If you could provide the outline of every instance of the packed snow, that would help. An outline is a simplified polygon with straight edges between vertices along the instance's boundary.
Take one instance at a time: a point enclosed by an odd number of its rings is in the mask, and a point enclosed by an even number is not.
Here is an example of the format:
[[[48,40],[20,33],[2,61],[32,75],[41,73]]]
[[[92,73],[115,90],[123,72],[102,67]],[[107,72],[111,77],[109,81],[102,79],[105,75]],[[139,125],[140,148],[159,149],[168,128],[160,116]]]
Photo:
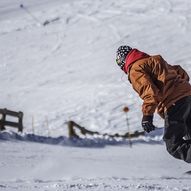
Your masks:
[[[191,53],[191,2],[184,0],[136,0],[132,1],[126,0],[93,0],[40,0],[30,0],[26,1],[18,0],[0,0],[0,108],[7,108],[11,110],[24,112],[24,133],[17,133],[16,129],[10,128],[0,134],[0,190],[11,191],[56,190],[60,191],[67,190],[75,191],[79,190],[88,191],[103,190],[107,191],[122,190],[138,191],[153,190],[175,191],[179,190],[191,191],[191,176],[186,172],[191,170],[191,166],[170,156],[167,152],[162,140],[163,128],[163,121],[156,114],[154,122],[158,127],[156,131],[150,134],[131,139],[132,148],[128,139],[112,139],[105,136],[83,137],[79,139],[68,139],[67,122],[72,120],[92,131],[111,134],[125,134],[130,128],[130,132],[142,131],[140,124],[141,118],[141,101],[131,87],[126,77],[115,63],[115,52],[118,47],[125,44],[135,47],[152,55],[160,54],[171,64],[179,64],[185,68],[190,75]],[[131,109],[128,113],[129,129],[126,123],[126,116],[122,109],[127,106]]]

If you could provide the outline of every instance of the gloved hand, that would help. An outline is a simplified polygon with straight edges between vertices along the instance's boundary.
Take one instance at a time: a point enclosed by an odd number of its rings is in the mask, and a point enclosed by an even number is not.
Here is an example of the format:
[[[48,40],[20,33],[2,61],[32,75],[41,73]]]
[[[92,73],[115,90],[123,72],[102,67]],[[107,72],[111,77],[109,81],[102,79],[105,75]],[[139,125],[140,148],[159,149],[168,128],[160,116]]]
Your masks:
[[[156,127],[153,125],[153,115],[144,116],[146,115],[144,115],[142,119],[142,126],[144,130],[144,131],[148,133],[154,130],[155,130]]]

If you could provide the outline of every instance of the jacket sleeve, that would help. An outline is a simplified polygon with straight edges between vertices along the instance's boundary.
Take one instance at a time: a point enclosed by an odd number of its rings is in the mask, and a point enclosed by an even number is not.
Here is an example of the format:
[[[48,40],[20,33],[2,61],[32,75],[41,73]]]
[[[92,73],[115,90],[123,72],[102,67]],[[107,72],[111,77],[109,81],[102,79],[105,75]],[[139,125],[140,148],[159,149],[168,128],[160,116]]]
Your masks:
[[[174,65],[172,66],[174,70],[175,69],[178,75],[180,75],[182,79],[186,79],[184,80],[189,81],[190,80],[189,76],[185,70],[179,65]]]
[[[141,68],[136,70],[132,68],[130,72],[130,78],[133,88],[139,95],[142,99],[143,100],[142,109],[143,115],[153,115],[159,102],[159,91],[157,87],[154,84],[149,74],[146,72]]]

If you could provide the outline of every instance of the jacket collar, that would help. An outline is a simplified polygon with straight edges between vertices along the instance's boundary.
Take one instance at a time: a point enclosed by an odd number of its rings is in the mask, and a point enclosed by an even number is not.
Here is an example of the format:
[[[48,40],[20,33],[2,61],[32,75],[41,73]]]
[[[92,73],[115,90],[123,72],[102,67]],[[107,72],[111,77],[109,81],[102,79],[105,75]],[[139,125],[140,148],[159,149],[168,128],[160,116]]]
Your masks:
[[[147,54],[138,50],[139,49],[132,49],[129,53],[126,58],[124,67],[123,69],[125,73],[128,73],[129,66],[138,60],[145,58],[147,58],[151,56]]]

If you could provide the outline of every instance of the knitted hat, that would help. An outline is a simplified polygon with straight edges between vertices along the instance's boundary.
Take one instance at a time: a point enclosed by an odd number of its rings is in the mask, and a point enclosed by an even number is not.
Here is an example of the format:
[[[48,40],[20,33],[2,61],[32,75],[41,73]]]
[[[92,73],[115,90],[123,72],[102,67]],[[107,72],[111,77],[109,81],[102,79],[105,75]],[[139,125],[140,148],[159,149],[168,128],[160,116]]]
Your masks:
[[[128,54],[132,49],[130,46],[125,46],[127,45],[123,46],[120,46],[117,51],[116,54],[116,61],[118,65],[119,65],[122,70],[123,70],[124,64],[125,66],[125,61],[126,57]]]

